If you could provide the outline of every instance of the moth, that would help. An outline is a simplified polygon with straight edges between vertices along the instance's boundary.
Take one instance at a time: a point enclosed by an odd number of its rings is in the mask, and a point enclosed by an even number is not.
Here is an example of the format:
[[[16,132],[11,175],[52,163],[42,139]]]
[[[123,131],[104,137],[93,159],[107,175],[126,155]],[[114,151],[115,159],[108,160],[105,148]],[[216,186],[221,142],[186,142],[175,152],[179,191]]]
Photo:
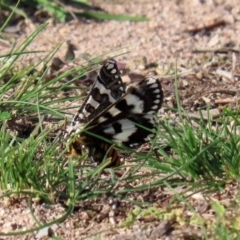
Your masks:
[[[147,77],[135,84],[130,86],[125,89],[117,63],[114,59],[110,59],[102,66],[99,73],[86,98],[81,107],[75,115],[70,125],[67,129],[67,134],[72,136],[70,140],[68,155],[82,155],[84,149],[88,149],[88,154],[90,158],[99,164],[106,157],[110,159],[110,163],[107,167],[120,166],[120,158],[116,149],[112,147],[113,143],[120,144],[130,148],[134,148],[152,139],[156,136],[157,126],[157,119],[156,114],[162,105],[163,99],[163,91],[159,80],[154,77]]]

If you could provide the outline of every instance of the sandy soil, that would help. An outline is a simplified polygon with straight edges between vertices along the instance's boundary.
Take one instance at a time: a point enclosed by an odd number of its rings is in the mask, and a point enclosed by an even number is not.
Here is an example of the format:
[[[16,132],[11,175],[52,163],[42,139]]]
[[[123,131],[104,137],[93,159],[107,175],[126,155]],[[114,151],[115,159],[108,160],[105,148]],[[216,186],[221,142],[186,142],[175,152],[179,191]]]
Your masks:
[[[126,63],[131,72],[146,74],[150,72],[161,77],[165,94],[165,104],[169,106],[175,106],[174,87],[174,70],[177,66],[180,82],[180,97],[184,108],[194,113],[197,107],[204,107],[208,101],[217,115],[226,104],[237,106],[239,99],[239,70],[240,18],[240,6],[237,0],[177,0],[127,1],[123,3],[116,1],[97,1],[94,2],[109,12],[119,14],[143,15],[151,19],[147,22],[128,22],[106,21],[98,22],[91,20],[72,21],[64,24],[53,24],[49,19],[49,24],[30,45],[28,50],[41,50],[48,52],[64,41],[70,40],[77,48],[75,62],[84,62],[85,57],[93,57],[106,53],[108,57],[116,54],[113,50],[120,49],[117,53],[131,52],[116,58],[120,61]],[[76,239],[104,229],[112,227],[108,216],[101,221],[91,221],[85,212],[75,211],[67,221],[53,226],[49,229],[17,237],[8,237],[8,239],[47,239],[54,234],[65,239]],[[0,230],[5,232],[18,230],[25,230],[37,225],[30,215],[28,206],[24,199],[13,203],[0,200]],[[130,229],[117,228],[99,235],[104,239],[166,239],[171,236],[174,240],[180,236],[187,236],[190,231],[186,229],[177,235],[167,236],[165,235],[171,227],[171,223],[166,222],[154,223],[150,226],[150,230],[141,230],[140,225]],[[8,53],[14,42],[21,43],[39,24],[28,20],[21,31],[4,40],[0,41],[0,54]],[[36,203],[34,207],[37,216],[40,216],[47,222],[59,216],[65,211],[61,205],[40,205]],[[19,64],[23,65],[32,63],[39,60],[45,53],[25,56]],[[204,240],[203,236],[198,236],[198,230],[191,229],[191,235]],[[224,62],[218,63],[223,55],[227,58]],[[102,209],[100,215],[110,211]],[[231,186],[231,191],[235,191],[236,185]],[[17,222],[20,216],[23,223]],[[119,225],[124,218],[118,220]],[[95,236],[88,239],[97,239]],[[58,54],[61,56],[61,48]],[[104,200],[100,203],[104,206]]]

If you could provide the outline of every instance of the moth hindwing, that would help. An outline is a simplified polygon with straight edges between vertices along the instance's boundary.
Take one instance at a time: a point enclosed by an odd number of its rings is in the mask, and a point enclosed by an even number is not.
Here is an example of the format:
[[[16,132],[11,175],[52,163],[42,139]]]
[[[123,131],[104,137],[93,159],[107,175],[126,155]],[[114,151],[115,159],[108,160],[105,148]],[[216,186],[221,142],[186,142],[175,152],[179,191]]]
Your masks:
[[[70,152],[81,154],[84,145],[89,151],[89,156],[98,163],[101,163],[106,153],[111,162],[109,166],[116,166],[120,164],[120,160],[117,151],[112,147],[110,142],[122,144],[128,147],[135,147],[146,142],[155,137],[157,128],[157,119],[156,114],[162,105],[163,99],[163,93],[159,79],[152,77],[148,77],[142,80],[135,85],[128,87],[126,92],[115,60],[111,59],[106,62],[102,67],[99,74],[82,106],[74,117],[69,129],[69,133],[78,132],[77,136],[72,142],[70,146]],[[88,123],[86,128],[82,127]]]

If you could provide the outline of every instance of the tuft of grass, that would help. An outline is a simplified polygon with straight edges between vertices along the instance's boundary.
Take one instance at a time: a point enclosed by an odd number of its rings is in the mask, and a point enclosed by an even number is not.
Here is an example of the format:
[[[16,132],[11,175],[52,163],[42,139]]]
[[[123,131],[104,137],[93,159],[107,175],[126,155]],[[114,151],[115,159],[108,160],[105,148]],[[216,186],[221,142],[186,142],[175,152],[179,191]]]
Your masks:
[[[212,120],[209,115],[208,119],[203,118],[201,112],[199,112],[200,120],[192,119],[186,115],[186,117],[181,119],[181,121],[176,121],[172,119],[165,119],[161,125],[164,131],[159,136],[160,138],[165,139],[164,146],[171,149],[171,154],[169,157],[169,161],[180,174],[185,177],[189,176],[193,179],[198,179],[211,180],[218,178],[220,182],[226,179],[238,179],[239,173],[239,152],[238,150],[240,138],[237,132],[239,123],[231,110],[222,114],[220,121],[216,125],[212,123],[216,120]],[[166,155],[160,148],[159,153],[166,157]]]
[[[8,11],[12,14],[14,13],[24,18],[28,18],[29,17],[26,12],[26,9],[30,9],[34,12],[40,9],[45,11],[52,17],[56,19],[61,22],[64,22],[71,17],[74,18],[81,17],[94,19],[99,20],[106,20],[127,21],[132,21],[136,22],[141,21],[145,21],[149,20],[145,17],[141,16],[117,15],[111,14],[96,6],[93,6],[90,1],[84,0],[71,0],[67,2],[63,3],[62,1],[38,0],[29,1],[25,0],[18,1],[17,5],[15,6],[16,2],[13,1],[4,0],[0,2],[0,6],[3,10]]]

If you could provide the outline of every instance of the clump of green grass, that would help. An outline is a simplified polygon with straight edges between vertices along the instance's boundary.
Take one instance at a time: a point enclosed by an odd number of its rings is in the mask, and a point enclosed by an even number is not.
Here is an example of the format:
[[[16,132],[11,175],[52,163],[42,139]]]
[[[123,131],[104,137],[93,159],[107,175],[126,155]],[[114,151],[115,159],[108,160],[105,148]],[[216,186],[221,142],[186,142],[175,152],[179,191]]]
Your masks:
[[[199,111],[200,120],[192,119],[188,116],[182,117],[180,122],[175,122],[171,119],[165,119],[161,126],[165,130],[158,136],[165,139],[165,147],[171,148],[171,154],[169,157],[169,162],[171,162],[176,170],[183,176],[189,176],[193,179],[197,179],[212,180],[217,178],[226,179],[238,179],[239,173],[239,166],[240,168],[238,145],[239,147],[240,136],[236,134],[239,124],[234,112],[229,110],[222,114],[220,120],[211,120],[210,115],[208,119],[204,119]],[[158,151],[163,154],[161,149]],[[232,127],[230,124],[232,122]]]
[[[30,1],[26,0],[22,0],[18,2],[17,7],[15,7],[16,1],[3,0],[0,3],[0,8],[6,11],[13,12],[18,15],[25,18],[29,17],[26,12],[30,9],[34,12],[38,10],[43,10],[47,12],[51,16],[59,21],[64,22],[70,18],[87,18],[99,20],[105,20],[128,21],[135,21],[135,22],[148,20],[146,17],[140,16],[119,15],[108,13],[102,9],[96,6],[93,6],[90,1],[84,0],[71,0],[67,2],[58,1],[42,0],[36,0]]]

